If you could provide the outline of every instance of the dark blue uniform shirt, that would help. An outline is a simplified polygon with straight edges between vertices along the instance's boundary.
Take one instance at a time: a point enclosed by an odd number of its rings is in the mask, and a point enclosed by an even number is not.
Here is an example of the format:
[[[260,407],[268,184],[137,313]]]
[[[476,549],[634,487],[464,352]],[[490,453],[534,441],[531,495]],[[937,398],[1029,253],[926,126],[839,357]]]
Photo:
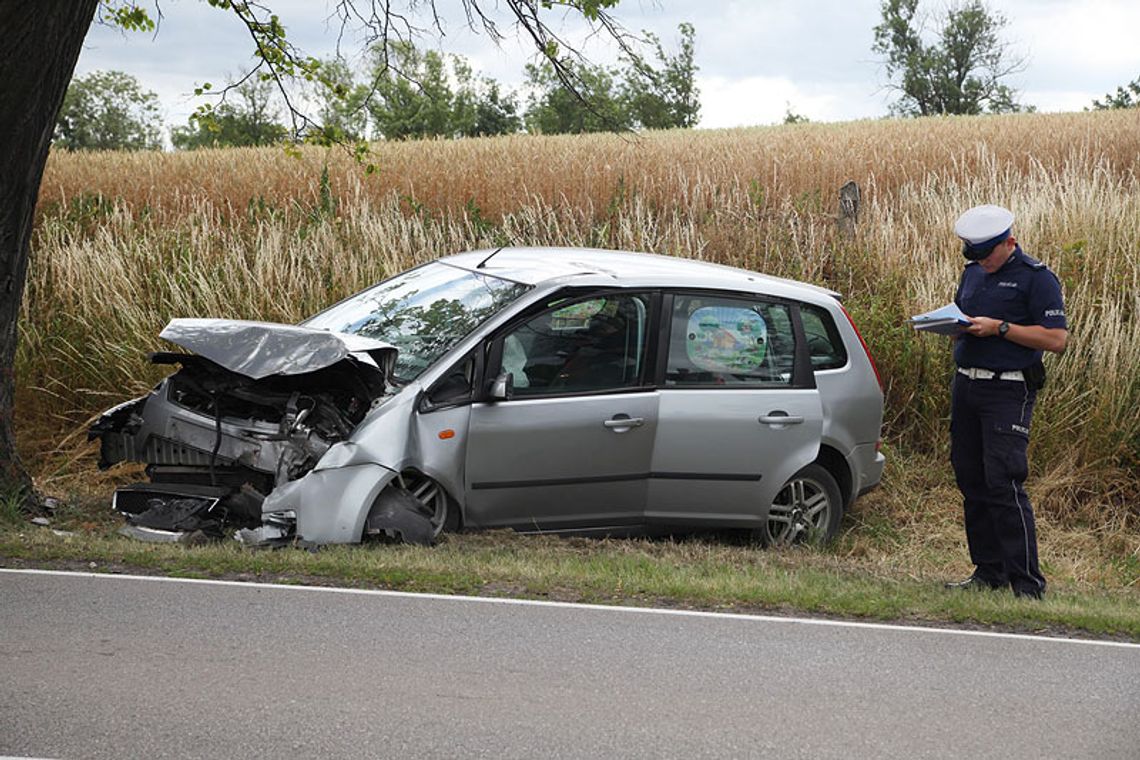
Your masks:
[[[970,262],[965,266],[954,301],[964,313],[973,317],[989,317],[1020,325],[1039,325],[1049,328],[1067,328],[1061,289],[1056,276],[1042,263],[1024,254],[1018,245],[1000,270],[988,275],[977,262]],[[964,334],[956,341],[954,354],[958,367],[981,368],[1000,371],[1024,369],[1040,361],[1043,352],[1025,347],[999,336],[981,337]]]

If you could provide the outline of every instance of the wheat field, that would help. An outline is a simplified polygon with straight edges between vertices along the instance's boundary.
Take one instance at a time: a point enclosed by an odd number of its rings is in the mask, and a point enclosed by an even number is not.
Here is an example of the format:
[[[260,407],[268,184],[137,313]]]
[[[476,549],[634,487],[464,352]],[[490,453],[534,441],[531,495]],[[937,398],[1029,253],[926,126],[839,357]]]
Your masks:
[[[1140,563],[1140,234],[1140,110],[1129,111],[894,120],[627,135],[531,136],[377,144],[372,175],[334,149],[306,148],[295,158],[278,149],[233,149],[180,153],[53,153],[44,176],[20,332],[17,409],[23,454],[45,488],[73,482],[92,467],[81,435],[86,423],[104,407],[145,391],[159,377],[143,355],[159,347],[157,334],[172,316],[226,317],[295,322],[354,291],[414,264],[465,249],[503,245],[580,245],[647,251],[723,263],[820,284],[841,292],[879,365],[887,393],[885,439],[896,459],[935,463],[933,484],[912,483],[889,499],[897,517],[930,532],[933,519],[913,503],[947,484],[948,382],[953,368],[947,342],[911,331],[904,319],[950,300],[963,262],[950,226],[962,210],[986,201],[1008,206],[1017,216],[1015,231],[1026,252],[1047,262],[1063,281],[1070,323],[1069,350],[1046,361],[1050,378],[1037,407],[1031,490],[1042,518],[1043,544],[1051,533],[1111,544],[1110,553]],[[839,186],[853,179],[863,198],[854,235],[842,235],[836,223]]]

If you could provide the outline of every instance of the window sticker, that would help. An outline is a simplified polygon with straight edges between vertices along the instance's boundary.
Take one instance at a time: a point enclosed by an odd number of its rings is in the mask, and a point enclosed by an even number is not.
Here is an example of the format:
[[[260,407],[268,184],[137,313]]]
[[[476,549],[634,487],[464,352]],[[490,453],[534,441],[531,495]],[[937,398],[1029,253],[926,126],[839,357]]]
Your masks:
[[[710,372],[747,373],[756,370],[764,362],[767,346],[767,327],[763,318],[751,309],[722,306],[710,306],[697,309],[689,318],[687,327],[686,346],[689,359],[695,367]]]

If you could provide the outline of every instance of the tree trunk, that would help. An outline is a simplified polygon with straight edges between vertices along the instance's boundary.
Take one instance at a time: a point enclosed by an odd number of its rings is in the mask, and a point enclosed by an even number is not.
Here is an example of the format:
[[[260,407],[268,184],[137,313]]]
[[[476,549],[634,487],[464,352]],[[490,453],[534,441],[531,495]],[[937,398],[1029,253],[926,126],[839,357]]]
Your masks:
[[[32,484],[17,455],[13,430],[17,326],[26,275],[35,206],[57,115],[99,0],[0,0],[0,27],[3,31],[3,41],[0,45],[0,498],[19,497],[26,508],[32,509],[38,506]]]

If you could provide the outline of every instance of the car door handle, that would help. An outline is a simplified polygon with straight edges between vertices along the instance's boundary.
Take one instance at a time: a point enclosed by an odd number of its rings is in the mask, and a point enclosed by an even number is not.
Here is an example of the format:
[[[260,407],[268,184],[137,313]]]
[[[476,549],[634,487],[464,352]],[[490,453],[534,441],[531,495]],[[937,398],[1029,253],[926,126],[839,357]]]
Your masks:
[[[615,418],[603,421],[604,428],[613,429],[619,429],[637,427],[643,426],[644,422],[644,418],[632,418],[625,416],[615,416]]]
[[[790,425],[803,423],[806,419],[802,416],[791,416],[784,412],[773,412],[767,415],[759,417],[758,422],[769,425]]]

